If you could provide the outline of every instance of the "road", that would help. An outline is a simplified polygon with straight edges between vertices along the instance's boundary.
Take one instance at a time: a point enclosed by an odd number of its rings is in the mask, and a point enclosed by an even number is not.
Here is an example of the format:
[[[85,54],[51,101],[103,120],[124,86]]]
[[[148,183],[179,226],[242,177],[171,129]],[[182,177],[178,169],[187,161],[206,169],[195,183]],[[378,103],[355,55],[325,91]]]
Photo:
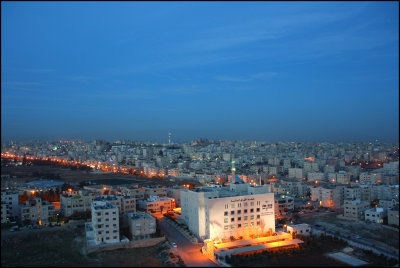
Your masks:
[[[311,225],[312,227],[315,231],[322,232],[332,236],[335,236],[349,242],[357,243],[366,247],[372,248],[373,249],[378,252],[380,252],[378,254],[382,253],[388,257],[397,259],[398,261],[399,257],[400,256],[395,255],[387,250],[382,248],[375,245],[372,245],[361,240],[360,239],[350,238],[347,237],[324,229],[315,227],[316,226]]]
[[[173,252],[179,255],[183,260],[186,266],[192,267],[220,267],[205,256],[201,252],[201,246],[196,244],[191,243],[188,239],[179,232],[175,227],[168,223],[165,219],[160,217],[159,219],[159,225],[161,232],[165,234],[166,238],[168,239],[170,243],[176,243],[178,247],[173,249]]]

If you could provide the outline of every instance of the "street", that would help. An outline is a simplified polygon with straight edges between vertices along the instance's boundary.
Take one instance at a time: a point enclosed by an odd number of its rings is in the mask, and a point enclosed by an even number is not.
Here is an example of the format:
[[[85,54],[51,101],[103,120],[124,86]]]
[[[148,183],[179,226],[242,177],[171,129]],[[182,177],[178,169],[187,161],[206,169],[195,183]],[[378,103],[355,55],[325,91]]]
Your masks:
[[[183,260],[186,266],[202,267],[206,266],[207,267],[217,267],[219,266],[210,260],[200,252],[202,246],[193,244],[177,230],[164,219],[165,218],[158,218],[159,222],[159,226],[161,230],[161,232],[165,234],[166,238],[168,239],[170,243],[176,243],[178,248],[173,248],[172,251],[180,256]]]

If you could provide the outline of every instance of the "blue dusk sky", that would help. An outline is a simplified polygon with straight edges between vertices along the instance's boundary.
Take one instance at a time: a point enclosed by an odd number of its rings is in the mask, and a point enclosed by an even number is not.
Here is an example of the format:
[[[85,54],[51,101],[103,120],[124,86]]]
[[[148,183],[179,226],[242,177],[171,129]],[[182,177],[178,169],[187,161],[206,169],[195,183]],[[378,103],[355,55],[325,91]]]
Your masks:
[[[108,140],[125,139],[167,142],[169,130],[175,142],[184,142],[203,137],[213,139],[280,141],[399,141],[399,2],[78,2],[1,2],[1,132],[3,140],[55,139],[104,139]]]

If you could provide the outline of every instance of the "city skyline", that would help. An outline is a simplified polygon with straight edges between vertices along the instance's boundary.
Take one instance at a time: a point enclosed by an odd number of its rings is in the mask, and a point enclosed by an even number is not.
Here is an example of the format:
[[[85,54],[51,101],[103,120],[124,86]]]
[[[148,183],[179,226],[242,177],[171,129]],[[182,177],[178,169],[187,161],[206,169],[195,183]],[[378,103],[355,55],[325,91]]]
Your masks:
[[[135,2],[117,3],[95,2],[2,2],[2,87],[1,118],[2,140],[54,140],[65,139],[146,140],[168,143],[168,132],[172,132],[172,142],[186,142],[204,137],[210,139],[312,142],[369,141],[397,142],[399,137],[398,52],[398,2],[361,2],[279,3],[275,2],[251,3]]]

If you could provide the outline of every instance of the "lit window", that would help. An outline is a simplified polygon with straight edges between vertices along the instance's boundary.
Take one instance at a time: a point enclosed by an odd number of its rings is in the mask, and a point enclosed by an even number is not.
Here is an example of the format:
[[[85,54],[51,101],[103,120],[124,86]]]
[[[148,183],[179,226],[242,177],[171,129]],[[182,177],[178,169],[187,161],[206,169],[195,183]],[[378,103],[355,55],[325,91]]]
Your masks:
[[[254,226],[254,222],[249,223],[252,225],[250,226]]]
[[[244,216],[244,220],[248,220],[248,216]]]
[[[248,225],[248,223],[244,223],[244,226],[247,227]]]
[[[225,230],[228,230],[228,227],[230,226],[226,225],[224,227]]]
[[[250,218],[252,221],[254,219],[254,215],[251,215]]]
[[[225,218],[224,221],[224,223],[228,223],[228,218]]]
[[[231,229],[235,229],[236,227],[234,223],[231,227]]]

